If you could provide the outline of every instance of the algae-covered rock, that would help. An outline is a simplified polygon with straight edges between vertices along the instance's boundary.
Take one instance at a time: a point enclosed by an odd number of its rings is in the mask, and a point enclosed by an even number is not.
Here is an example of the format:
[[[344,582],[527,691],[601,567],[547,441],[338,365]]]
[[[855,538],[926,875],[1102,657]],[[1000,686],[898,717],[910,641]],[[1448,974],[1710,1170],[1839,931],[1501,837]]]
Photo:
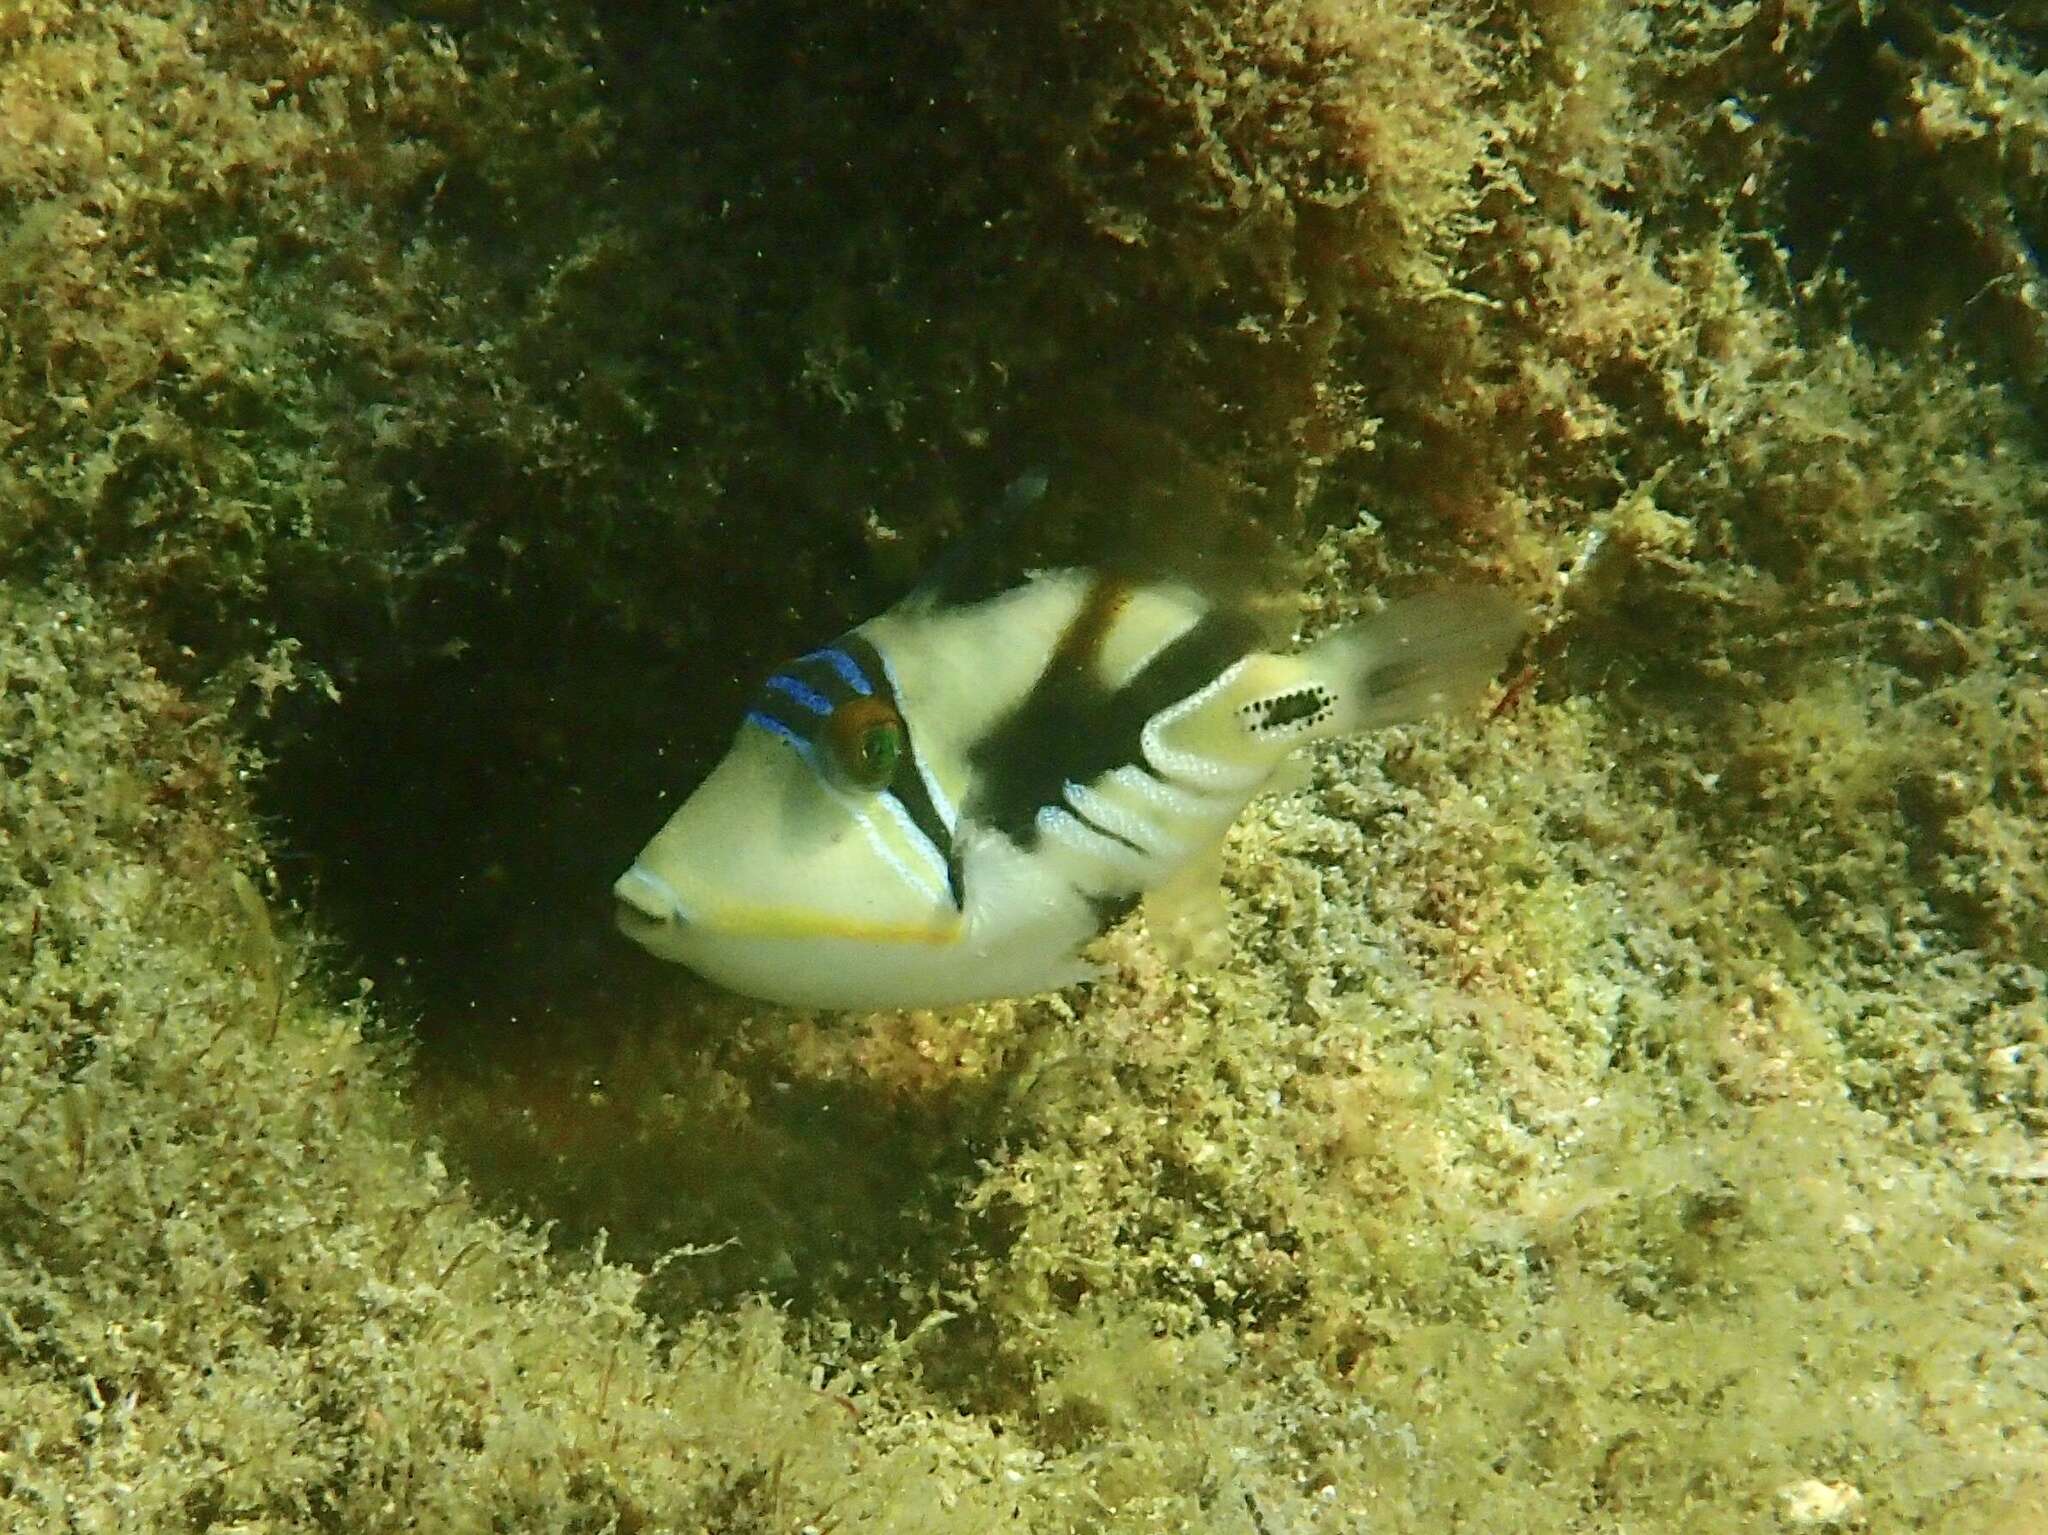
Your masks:
[[[0,733],[7,756],[4,1006],[10,1040],[0,1094],[7,1144],[0,1199],[6,1237],[0,1479],[10,1529],[705,1527],[769,1483],[783,1508],[834,1501],[855,1459],[877,1470],[889,1452],[860,1445],[771,1312],[754,1305],[660,1341],[634,1301],[642,1276],[592,1260],[567,1284],[533,1232],[481,1217],[435,1156],[407,1139],[391,1056],[363,1045],[361,1010],[306,984],[302,942],[275,926],[258,887],[263,862],[236,782],[245,759],[206,715],[141,662],[119,622],[84,592],[39,598],[16,590],[4,625]],[[922,1452],[915,1473],[946,1475]]]
[[[2048,1218],[2048,538],[2039,255],[2048,200],[2039,22],[1950,4],[1100,4],[627,6],[20,0],[0,11],[0,1502],[9,1529],[1150,1530],[2033,1528],[2048,1519]],[[1289,551],[1305,630],[1445,579],[1510,586],[1535,629],[1483,714],[1330,747],[1225,848],[1234,947],[1217,971],[1177,972],[1136,922],[1105,939],[1106,980],[1062,996],[931,1015],[809,1016],[722,997],[613,938],[607,879],[714,754],[763,668],[883,605],[1019,473],[1051,481],[1031,556],[1114,555],[1161,521]]]

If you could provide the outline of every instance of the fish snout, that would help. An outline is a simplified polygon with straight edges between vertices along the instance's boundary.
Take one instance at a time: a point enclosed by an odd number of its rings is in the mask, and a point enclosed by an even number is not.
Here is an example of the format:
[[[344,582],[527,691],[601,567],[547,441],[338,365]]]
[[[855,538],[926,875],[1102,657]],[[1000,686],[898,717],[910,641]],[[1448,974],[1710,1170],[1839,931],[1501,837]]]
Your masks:
[[[666,881],[636,863],[614,882],[613,893],[618,903],[616,924],[628,936],[640,941],[662,929],[682,924],[685,919],[680,901]]]

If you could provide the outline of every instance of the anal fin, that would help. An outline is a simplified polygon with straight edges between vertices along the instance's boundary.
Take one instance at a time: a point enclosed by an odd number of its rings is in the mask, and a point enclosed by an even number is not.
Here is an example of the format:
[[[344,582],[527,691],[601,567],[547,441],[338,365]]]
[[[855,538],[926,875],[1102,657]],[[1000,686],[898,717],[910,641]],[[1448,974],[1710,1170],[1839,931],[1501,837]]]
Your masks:
[[[1222,847],[1220,839],[1145,894],[1142,903],[1147,932],[1165,960],[1177,968],[1211,970],[1218,967],[1230,952],[1230,918],[1221,883]]]
[[[1257,792],[1262,796],[1287,797],[1304,793],[1312,786],[1314,778],[1312,761],[1303,753],[1298,751],[1285,757],[1275,766]]]

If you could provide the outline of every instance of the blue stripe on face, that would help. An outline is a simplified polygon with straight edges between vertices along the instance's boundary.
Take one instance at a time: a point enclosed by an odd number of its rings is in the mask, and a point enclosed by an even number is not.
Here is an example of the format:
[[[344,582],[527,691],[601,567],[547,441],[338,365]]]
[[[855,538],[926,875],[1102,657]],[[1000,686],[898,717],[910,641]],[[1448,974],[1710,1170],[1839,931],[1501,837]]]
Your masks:
[[[768,679],[743,722],[778,737],[796,751],[806,766],[837,794],[865,806],[871,798],[926,855],[957,910],[964,905],[953,837],[954,813],[917,757],[915,739],[905,724],[907,771],[899,770],[891,785],[857,794],[846,789],[827,766],[819,736],[836,709],[851,701],[839,689],[862,698],[878,697],[894,707],[894,679],[886,658],[859,633],[850,633],[832,645],[797,658]],[[868,825],[867,810],[856,807],[855,813]]]
[[[832,667],[849,688],[859,696],[870,696],[873,690],[872,683],[852,656],[835,646],[811,653],[800,659],[821,661]]]
[[[776,674],[768,679],[766,686],[784,694],[812,713],[821,716],[829,715],[832,711],[832,704],[824,697],[800,681],[785,674]]]
[[[744,717],[743,723],[761,728],[784,740],[799,752],[807,762],[813,762],[811,742],[788,724],[772,715],[759,710],[751,710]]]

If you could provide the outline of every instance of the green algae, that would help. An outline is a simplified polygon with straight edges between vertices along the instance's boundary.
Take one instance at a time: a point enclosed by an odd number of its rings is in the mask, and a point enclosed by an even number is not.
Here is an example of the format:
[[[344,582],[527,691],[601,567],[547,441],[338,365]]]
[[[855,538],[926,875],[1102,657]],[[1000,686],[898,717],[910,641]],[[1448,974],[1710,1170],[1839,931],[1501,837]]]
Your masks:
[[[2018,1532],[2045,1514],[2048,1026],[2041,385],[2041,30],[1950,5],[721,7],[700,10],[29,2],[0,13],[0,850],[0,1509],[29,1529],[1724,1530],[1776,1523]],[[1055,469],[1047,542],[1081,542],[1145,496],[1196,498],[1299,544],[1310,627],[1450,573],[1512,584],[1540,614],[1525,673],[1491,715],[1334,747],[1231,839],[1235,955],[1217,974],[1177,975],[1134,928],[1105,941],[1112,977],[1087,993],[942,1015],[811,1018],[715,997],[608,940],[600,878],[719,743],[748,672],[874,608],[1012,472]]]

